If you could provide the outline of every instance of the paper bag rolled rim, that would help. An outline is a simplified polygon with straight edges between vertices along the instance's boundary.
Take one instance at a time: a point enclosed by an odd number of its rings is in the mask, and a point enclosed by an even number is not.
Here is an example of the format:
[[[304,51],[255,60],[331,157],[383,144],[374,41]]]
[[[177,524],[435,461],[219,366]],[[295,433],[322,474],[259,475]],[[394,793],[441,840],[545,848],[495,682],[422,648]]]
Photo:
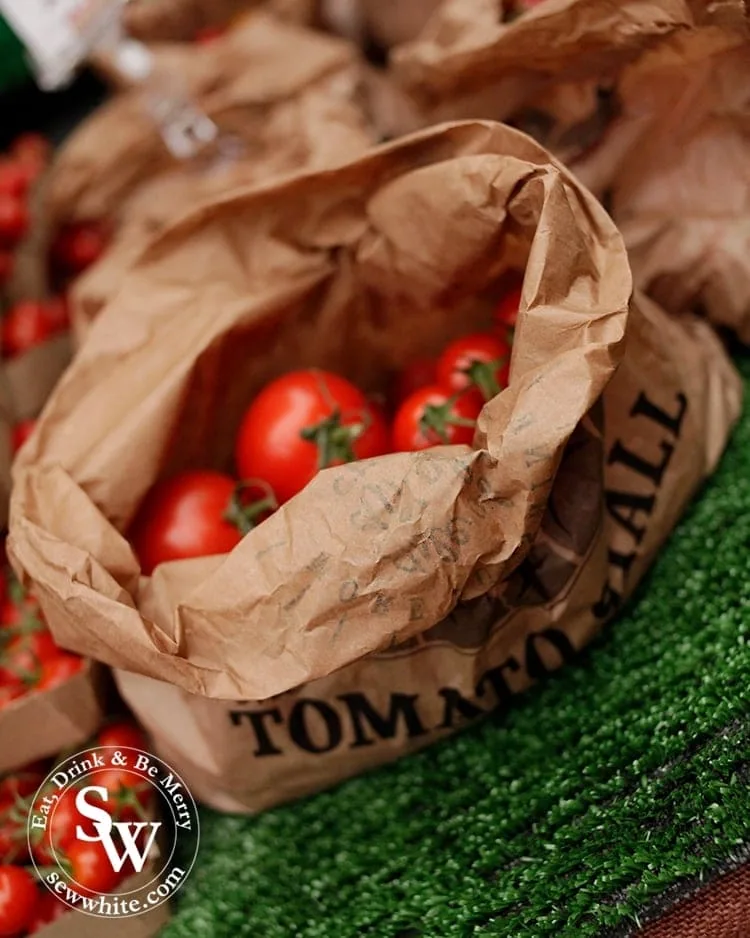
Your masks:
[[[53,756],[62,750],[86,741],[100,726],[104,718],[103,697],[105,670],[99,665],[86,659],[81,671],[56,687],[43,691],[32,690],[0,709],[0,773],[19,768],[38,759]]]
[[[318,200],[364,186],[363,203],[381,186],[436,167],[461,177],[462,167],[489,160],[508,188],[507,207],[498,209],[497,236],[515,206],[533,233],[525,278],[509,388],[483,408],[475,447],[440,447],[417,454],[396,454],[321,472],[299,495],[243,540],[206,579],[196,574],[196,586],[173,611],[172,635],[156,622],[144,620],[122,584],[137,582],[138,565],[128,545],[99,514],[98,522],[118,542],[118,558],[129,556],[115,583],[96,558],[38,528],[31,503],[58,487],[76,498],[88,499],[62,465],[44,459],[45,430],[54,436],[50,421],[66,423],[65,405],[77,367],[87,368],[97,346],[94,336],[111,336],[111,321],[139,313],[129,307],[126,287],[106,309],[78,359],[62,381],[45,412],[47,424],[15,465],[9,553],[21,576],[34,582],[51,628],[68,648],[83,647],[78,625],[88,616],[95,625],[96,656],[108,663],[175,683],[191,692],[219,698],[264,699],[335,670],[353,660],[405,640],[437,624],[461,599],[484,593],[475,574],[488,571],[501,580],[525,557],[541,518],[561,454],[576,425],[601,394],[621,356],[632,282],[622,240],[604,210],[556,160],[524,134],[491,122],[466,122],[431,128],[382,147],[333,171],[297,176],[274,185],[236,191],[185,217],[152,243],[128,280],[148,284],[150,265],[170,252],[170,241],[188,238],[220,210],[240,209],[250,224],[269,210],[300,213],[305,199]],[[351,535],[344,522],[337,546],[313,542],[307,533],[326,505],[335,504],[343,522],[361,510],[362,473],[393,494],[386,504],[371,507],[386,530],[380,533],[381,557],[408,554],[417,526],[444,523],[450,500],[476,499],[472,478],[485,475],[493,484],[481,503],[498,540],[494,554],[472,540],[452,545],[456,556],[409,583],[409,592],[424,596],[430,580],[430,615],[414,618],[412,596],[386,585],[381,598],[389,614],[372,616],[372,597],[365,592],[349,602],[350,628],[338,631],[338,585],[312,571],[324,545],[337,557]],[[434,503],[408,525],[396,524],[405,491],[431,473],[437,478]],[[295,536],[295,551],[279,558],[284,574],[253,570],[256,557]],[[294,604],[268,603],[268,595],[287,592],[295,575],[306,586]],[[575,241],[561,270],[551,242]],[[66,629],[57,613],[64,594],[77,626]],[[227,326],[216,319],[211,335],[204,330],[198,340],[203,349]],[[132,370],[131,355],[119,353],[118,365]],[[551,400],[556,401],[553,426],[547,416]],[[237,663],[238,648],[244,648],[245,659]],[[205,642],[208,627],[216,642]]]

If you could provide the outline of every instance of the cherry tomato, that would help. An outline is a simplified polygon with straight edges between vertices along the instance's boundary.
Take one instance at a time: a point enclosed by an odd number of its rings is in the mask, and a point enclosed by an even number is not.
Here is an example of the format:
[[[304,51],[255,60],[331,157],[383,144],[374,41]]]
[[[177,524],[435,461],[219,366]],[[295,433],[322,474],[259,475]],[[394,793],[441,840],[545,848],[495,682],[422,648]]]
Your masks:
[[[521,301],[522,287],[518,286],[508,291],[500,300],[495,310],[495,321],[503,330],[515,328]]]
[[[143,749],[146,745],[146,738],[140,729],[131,723],[127,722],[114,722],[100,730],[98,737],[98,744],[103,747],[109,747]]]
[[[86,833],[93,836],[96,832],[92,821],[80,815],[76,807],[77,788],[67,788],[60,795],[59,799],[54,804],[45,829],[32,832],[32,851],[37,862],[43,865],[50,865],[55,862],[55,855],[65,851],[76,838],[76,829],[79,824]]]
[[[122,818],[124,810],[128,809],[128,815],[125,819],[135,819],[139,814],[138,806],[145,808],[150,802],[153,790],[149,781],[127,770],[114,767],[91,774],[87,783],[107,789],[108,797],[102,806],[110,813]]]
[[[31,435],[36,425],[36,419],[27,419],[14,425],[11,435],[11,444],[12,454],[15,455]]]
[[[3,651],[3,659],[6,663],[6,667],[10,667],[25,680],[29,677],[39,677],[43,663],[58,657],[61,653],[49,631],[42,629],[30,633],[18,635],[10,641]]]
[[[42,166],[49,160],[51,153],[51,144],[45,137],[38,133],[29,132],[22,134],[16,138],[11,147],[11,151],[18,162]]]
[[[451,396],[450,392],[437,385],[433,385],[415,392],[402,405],[395,416],[392,433],[393,450],[397,452],[422,450],[441,444],[472,444],[476,419],[481,409],[481,403],[475,395],[463,393]]]
[[[453,393],[473,389],[479,392],[483,401],[491,399],[507,386],[511,350],[509,345],[493,335],[482,333],[478,333],[456,339],[447,346],[439,358],[437,366],[438,384]]]
[[[42,929],[43,927],[56,921],[69,911],[67,906],[48,890],[45,889],[39,893],[39,900],[36,911],[27,927],[28,934],[33,934]]]
[[[437,363],[435,359],[417,359],[405,366],[396,378],[392,397],[396,408],[414,392],[437,382]]]
[[[20,301],[10,308],[2,322],[2,355],[7,358],[12,358],[42,343],[54,334],[54,328],[45,310],[44,304],[36,301]]]
[[[0,869],[0,937],[5,938],[18,935],[26,929],[34,914],[38,903],[38,894],[35,880],[27,870],[19,866],[3,865]]]
[[[81,671],[85,665],[82,658],[73,654],[58,652],[57,656],[43,661],[41,665],[41,676],[35,688],[40,691],[49,690],[69,680]]]
[[[14,245],[24,238],[29,226],[29,215],[24,203],[18,198],[4,193],[0,198],[0,239],[4,244]]]
[[[32,167],[19,162],[3,159],[0,162],[0,195],[9,196],[15,199],[24,199],[33,176]]]
[[[69,271],[76,274],[81,272],[93,264],[105,251],[108,239],[104,229],[101,225],[94,223],[80,223],[66,228],[61,231],[53,247],[53,253],[57,261]]]
[[[14,256],[11,250],[0,248],[0,287],[8,283],[13,273],[14,265]]]
[[[205,27],[198,30],[195,35],[194,40],[197,44],[206,45],[213,43],[217,39],[223,36],[225,32],[225,29],[218,27]]]
[[[69,844],[66,852],[75,886],[84,894],[110,893],[124,877],[122,872],[117,872],[113,869],[102,842],[98,841],[90,842],[75,840]]]
[[[228,516],[232,516],[236,483],[228,476],[212,471],[189,471],[159,483],[148,493],[131,528],[130,540],[140,561],[143,574],[150,575],[158,564],[173,560],[228,553],[241,541],[242,533]]]
[[[381,415],[370,406],[364,394],[350,382],[332,373],[311,369],[287,374],[266,386],[252,403],[243,418],[236,443],[236,462],[242,478],[263,480],[270,484],[279,502],[284,503],[302,489],[320,469],[359,459],[364,459],[384,454],[388,449],[387,427]]]

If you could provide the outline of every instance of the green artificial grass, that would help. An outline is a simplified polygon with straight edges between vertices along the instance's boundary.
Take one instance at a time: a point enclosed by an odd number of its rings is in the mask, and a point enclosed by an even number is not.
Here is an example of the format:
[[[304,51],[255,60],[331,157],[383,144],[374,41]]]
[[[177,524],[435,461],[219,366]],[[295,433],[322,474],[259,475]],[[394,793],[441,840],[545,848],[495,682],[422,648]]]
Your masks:
[[[349,938],[437,938],[623,935],[690,885],[741,859],[750,840],[750,646],[750,358],[739,360],[749,397],[744,416],[717,474],[693,506],[629,608],[576,663],[519,701],[510,711],[414,757],[307,800],[249,820],[203,812],[202,844],[197,865],[178,897],[175,916],[162,938]]]

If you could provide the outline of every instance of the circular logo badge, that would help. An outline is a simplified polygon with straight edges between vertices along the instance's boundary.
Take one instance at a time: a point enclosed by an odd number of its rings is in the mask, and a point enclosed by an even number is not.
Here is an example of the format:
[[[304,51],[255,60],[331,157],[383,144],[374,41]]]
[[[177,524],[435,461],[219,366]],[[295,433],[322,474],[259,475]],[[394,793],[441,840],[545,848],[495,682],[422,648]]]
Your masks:
[[[195,802],[181,777],[169,766],[152,754],[134,748],[96,747],[71,755],[52,770],[38,790],[29,812],[27,831],[29,852],[40,879],[59,901],[86,914],[107,918],[124,918],[143,914],[166,902],[179,889],[193,868],[199,845],[199,821]]]

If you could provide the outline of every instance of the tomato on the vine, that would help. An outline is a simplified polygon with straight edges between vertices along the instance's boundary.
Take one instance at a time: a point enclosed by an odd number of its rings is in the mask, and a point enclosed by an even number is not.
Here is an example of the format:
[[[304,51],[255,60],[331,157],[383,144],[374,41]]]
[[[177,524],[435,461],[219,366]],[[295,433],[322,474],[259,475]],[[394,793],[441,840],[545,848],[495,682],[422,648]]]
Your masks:
[[[15,199],[21,199],[25,196],[31,182],[33,174],[30,167],[19,162],[6,159],[0,159],[0,195],[9,196]]]
[[[99,840],[90,842],[75,840],[67,848],[66,853],[74,883],[83,894],[109,893],[124,879],[124,873],[113,869],[103,843]]]
[[[517,286],[507,291],[501,298],[496,306],[494,315],[495,321],[502,330],[515,329],[520,307],[522,294],[522,286]]]
[[[108,242],[108,237],[103,226],[93,222],[87,222],[68,226],[60,231],[53,246],[53,255],[59,264],[63,266],[72,273],[78,274],[93,264],[104,252]]]
[[[40,760],[29,764],[0,779],[0,800],[22,798],[37,791],[46,776],[47,762]]]
[[[407,364],[399,373],[394,384],[392,397],[396,408],[413,393],[421,388],[437,383],[437,360],[432,358],[416,359]]]
[[[41,167],[47,162],[51,154],[51,144],[42,134],[32,132],[28,132],[18,136],[11,145],[11,152],[18,162],[25,164],[30,164],[36,167]]]
[[[433,385],[415,392],[400,407],[395,417],[392,432],[393,450],[402,452],[423,450],[440,444],[472,444],[476,423],[482,404],[475,394],[463,393],[453,394],[439,386]]]
[[[131,527],[130,539],[141,564],[142,573],[150,575],[158,564],[173,560],[228,553],[236,546],[258,518],[275,507],[267,500],[245,505],[242,487],[227,475],[215,471],[200,470],[184,472],[172,478],[156,484],[146,496]]]
[[[29,215],[25,205],[18,197],[6,194],[0,194],[0,241],[6,244],[14,245],[24,237],[29,227]]]
[[[36,911],[27,927],[28,934],[34,934],[45,926],[56,921],[68,912],[69,908],[65,904],[49,891],[45,889],[39,896],[39,902]]]
[[[28,857],[25,814],[19,811],[14,798],[6,796],[0,799],[0,863],[12,863],[21,864],[25,862]]]
[[[345,379],[335,374],[315,369],[309,369],[286,374],[267,385],[253,401],[243,418],[237,438],[235,456],[240,475],[247,479],[261,479],[270,484],[280,504],[286,502],[307,485],[320,469],[381,455],[388,451],[388,431],[381,413],[371,406],[363,392]]]
[[[49,690],[67,681],[82,671],[85,661],[77,655],[59,652],[56,656],[41,662],[41,676],[35,688],[40,691]]]
[[[12,454],[15,455],[31,435],[36,425],[36,419],[27,419],[15,424],[11,433],[11,446]]]
[[[47,340],[56,331],[48,316],[43,303],[29,300],[19,302],[12,306],[2,321],[2,353],[4,357],[11,358],[29,350]]]
[[[509,365],[511,350],[510,345],[493,335],[484,333],[478,333],[456,339],[447,346],[439,358],[437,366],[438,383],[447,390],[454,393],[470,390],[478,390],[482,401],[490,400],[500,392],[508,384]]]
[[[32,852],[38,864],[49,865],[55,862],[55,855],[65,851],[76,838],[76,829],[80,825],[87,834],[94,835],[96,831],[91,820],[83,817],[78,811],[76,805],[77,789],[68,787],[61,794],[53,806],[45,829],[32,831],[31,838]]]
[[[12,865],[2,865],[0,869],[0,937],[10,938],[24,932],[31,921],[38,903],[38,894],[35,881],[29,871],[21,867]]]
[[[105,747],[143,749],[146,745],[145,736],[139,728],[131,723],[122,721],[118,721],[110,724],[99,731],[98,738],[98,745]]]

